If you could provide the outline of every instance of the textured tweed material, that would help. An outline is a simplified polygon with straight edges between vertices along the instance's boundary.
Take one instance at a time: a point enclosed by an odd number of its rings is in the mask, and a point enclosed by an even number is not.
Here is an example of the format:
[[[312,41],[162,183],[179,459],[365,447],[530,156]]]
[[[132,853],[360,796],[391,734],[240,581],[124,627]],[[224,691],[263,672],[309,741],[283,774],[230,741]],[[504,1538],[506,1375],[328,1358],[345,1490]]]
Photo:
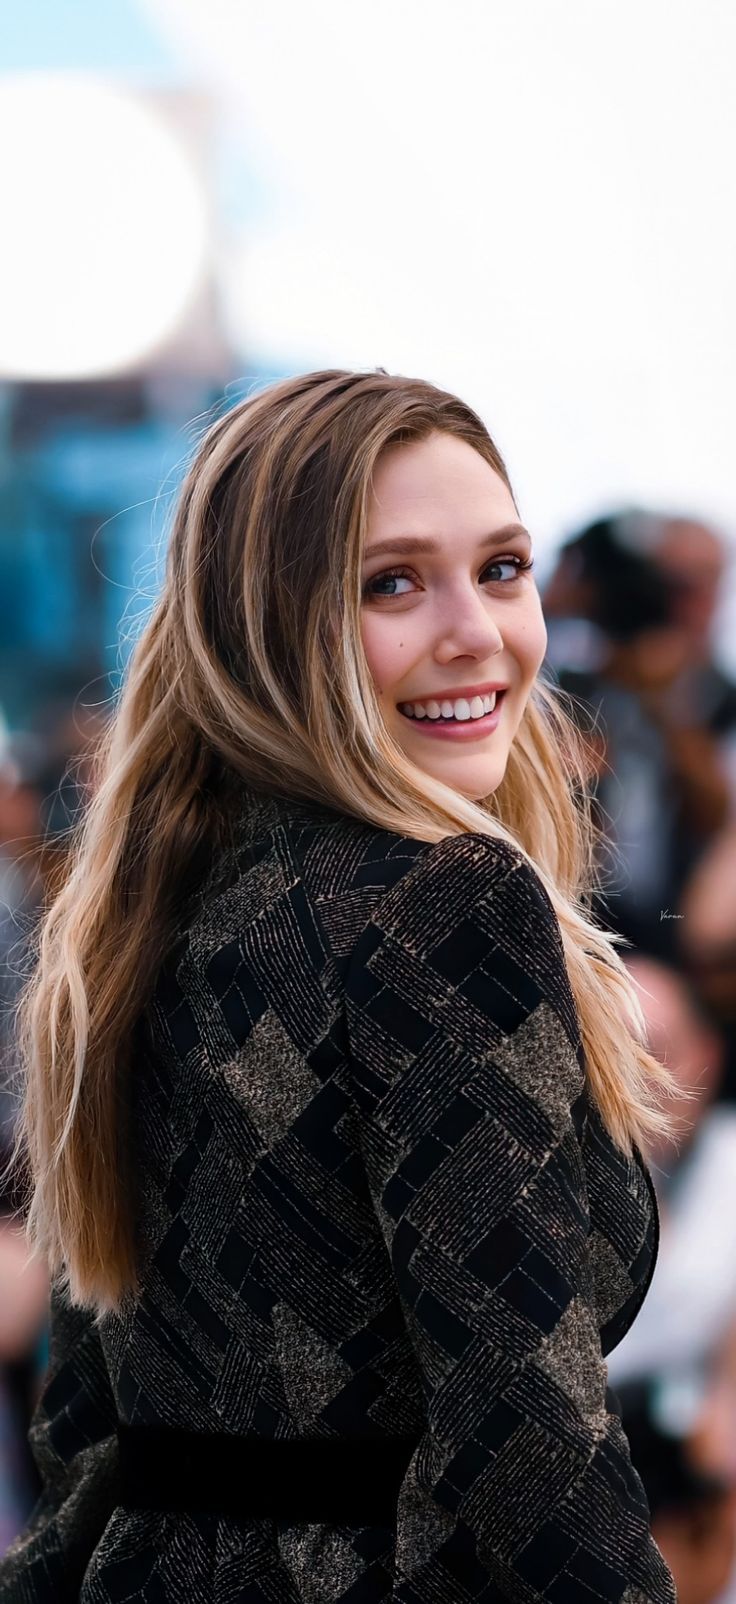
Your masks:
[[[153,1604],[534,1604],[675,1604],[674,1584],[649,1531],[648,1506],[617,1416],[607,1408],[605,1355],[629,1327],[646,1292],[657,1255],[657,1208],[644,1161],[616,1150],[587,1094],[583,1050],[557,922],[541,883],[514,849],[474,834],[430,844],[381,831],[317,805],[243,799],[227,861],[218,862],[187,905],[138,1032],[130,1098],[142,1296],[97,1322],[54,1295],[51,1366],[31,1431],[45,1490],[27,1528],[0,1565],[2,1604],[121,1604],[124,1599]],[[116,1502],[116,1420],[260,1437],[417,1436],[391,1528],[130,1510]]]

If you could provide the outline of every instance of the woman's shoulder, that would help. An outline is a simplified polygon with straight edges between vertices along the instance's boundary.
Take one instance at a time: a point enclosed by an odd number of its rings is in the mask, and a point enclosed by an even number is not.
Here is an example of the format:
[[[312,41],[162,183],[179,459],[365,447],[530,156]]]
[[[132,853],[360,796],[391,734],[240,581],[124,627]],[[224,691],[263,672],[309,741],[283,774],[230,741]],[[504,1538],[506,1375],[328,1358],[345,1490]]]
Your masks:
[[[228,939],[244,921],[256,916],[263,922],[270,910],[305,918],[307,904],[312,904],[340,952],[345,953],[372,916],[388,921],[403,907],[429,934],[454,917],[461,918],[513,872],[520,872],[520,907],[531,899],[552,909],[539,878],[520,850],[505,840],[481,833],[463,832],[431,842],[385,828],[317,801],[272,796],[253,799],[232,814],[223,847],[213,860],[209,874],[181,914],[179,934],[196,942]]]
[[[387,890],[417,864],[424,862],[436,873],[469,873],[494,865],[499,872],[525,864],[529,873],[535,873],[521,849],[502,837],[478,832],[449,833],[435,843],[390,829],[359,816],[314,800],[272,796],[258,799],[233,813],[229,834],[235,862],[247,862],[249,854],[261,855],[273,849],[304,864],[312,875],[319,869],[343,885],[348,874],[367,881],[383,873]]]
[[[252,970],[267,989],[275,981],[271,971],[287,965],[293,981],[340,997],[351,965],[375,939],[426,960],[425,968],[445,968],[455,952],[470,953],[470,967],[480,962],[498,927],[527,977],[538,977],[541,990],[550,990],[545,978],[559,957],[559,928],[542,884],[520,851],[505,841],[480,833],[451,834],[432,844],[313,802],[269,796],[231,816],[226,838],[196,891],[182,907],[161,960],[151,1002],[154,1019],[208,1005],[207,998]],[[570,1036],[577,1035],[573,1001],[566,993],[556,999]]]

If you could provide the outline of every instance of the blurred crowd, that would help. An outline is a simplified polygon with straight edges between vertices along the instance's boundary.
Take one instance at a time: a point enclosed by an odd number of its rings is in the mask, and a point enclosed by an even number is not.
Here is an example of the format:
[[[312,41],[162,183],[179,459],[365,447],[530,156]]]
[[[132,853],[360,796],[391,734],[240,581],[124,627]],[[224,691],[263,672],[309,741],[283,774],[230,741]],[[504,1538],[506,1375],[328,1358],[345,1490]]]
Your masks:
[[[26,1436],[48,1355],[47,1335],[48,1279],[42,1263],[30,1257],[19,1221],[23,1192],[23,1176],[6,1174],[18,1094],[18,1058],[14,1027],[15,1004],[32,965],[34,932],[42,907],[52,897],[62,871],[69,832],[91,791],[93,751],[102,726],[97,714],[85,717],[51,702],[39,714],[35,732],[12,733],[0,723],[0,1170],[4,1171],[0,1195],[0,1555],[15,1536],[39,1492],[36,1473]]]
[[[626,508],[579,531],[565,542],[542,594],[549,635],[547,669],[585,735],[603,881],[594,906],[598,920],[627,938],[625,953],[647,1020],[650,1047],[690,1092],[673,1139],[651,1155],[661,1224],[659,1260],[646,1301],[633,1327],[608,1360],[610,1378],[650,1504],[654,1532],[677,1581],[679,1604],[736,1604],[736,685],[714,657],[714,624],[728,565],[728,545],[718,530],[691,518]],[[0,1147],[7,1149],[13,1122],[13,1005],[28,966],[34,924],[63,864],[66,835],[93,784],[90,762],[96,731],[61,709],[49,709],[32,736],[0,734]],[[10,1190],[0,1200],[0,1553],[31,1509],[38,1488],[25,1437],[46,1361],[47,1282],[41,1265],[28,1261]]]
[[[728,544],[717,530],[698,520],[630,508],[592,523],[564,543],[543,595],[549,635],[548,664],[586,738],[602,883],[594,908],[599,921],[627,938],[624,954],[642,1004],[650,1047],[691,1095],[679,1114],[674,1137],[650,1155],[660,1214],[660,1253],[648,1295],[629,1333],[608,1358],[609,1377],[650,1504],[653,1530],[677,1582],[679,1604],[736,1602],[736,685],[714,657],[714,627],[728,567]]]

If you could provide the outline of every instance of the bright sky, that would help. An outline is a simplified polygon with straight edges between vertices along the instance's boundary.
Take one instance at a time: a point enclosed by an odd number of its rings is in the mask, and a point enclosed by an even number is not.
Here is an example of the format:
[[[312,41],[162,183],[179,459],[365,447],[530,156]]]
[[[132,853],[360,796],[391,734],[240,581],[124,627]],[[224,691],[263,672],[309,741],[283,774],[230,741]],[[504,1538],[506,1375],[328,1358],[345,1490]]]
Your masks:
[[[350,0],[271,0],[264,6],[229,0],[141,0],[197,74],[217,86],[223,110],[262,177],[261,200],[228,253],[226,276],[230,325],[252,350],[298,367],[379,364],[446,384],[478,406],[507,459],[524,516],[544,546],[599,510],[629,499],[693,509],[736,529],[736,468],[733,438],[736,373],[736,206],[734,200],[736,5],[727,0],[456,0]]]

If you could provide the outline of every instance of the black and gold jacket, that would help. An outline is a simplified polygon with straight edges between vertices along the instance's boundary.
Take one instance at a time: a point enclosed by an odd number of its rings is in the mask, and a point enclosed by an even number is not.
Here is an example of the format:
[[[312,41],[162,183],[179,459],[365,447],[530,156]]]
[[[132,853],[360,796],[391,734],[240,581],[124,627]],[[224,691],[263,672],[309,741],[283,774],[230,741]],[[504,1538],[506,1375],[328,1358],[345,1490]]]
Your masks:
[[[128,1095],[142,1292],[99,1320],[54,1294],[50,1366],[30,1437],[45,1489],[27,1526],[0,1564],[2,1604],[111,1604],[128,1599],[151,1604],[534,1604],[675,1604],[673,1582],[650,1532],[647,1502],[607,1389],[606,1355],[631,1325],[651,1279],[657,1248],[657,1206],[644,1162],[615,1148],[586,1089],[584,1055],[556,917],[539,879],[514,848],[473,833],[430,844],[377,829],[323,807],[272,797],[237,815],[233,849],[190,900],[139,1030]],[[414,1440],[389,1521],[250,1514],[247,1477],[240,1509],[138,1508],[120,1494],[118,1429],[155,1426],[280,1445],[311,1438],[315,1448],[346,1442],[356,1483],[375,1439]]]

